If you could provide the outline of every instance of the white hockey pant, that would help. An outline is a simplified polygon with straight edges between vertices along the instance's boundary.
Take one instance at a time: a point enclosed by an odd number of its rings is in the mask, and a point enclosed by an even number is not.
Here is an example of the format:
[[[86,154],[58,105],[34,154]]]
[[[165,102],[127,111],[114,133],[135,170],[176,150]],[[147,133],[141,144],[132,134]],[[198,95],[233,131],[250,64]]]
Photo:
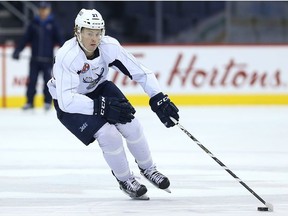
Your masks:
[[[134,118],[131,123],[121,124],[112,125],[107,123],[101,128],[97,132],[94,136],[97,140],[102,150],[105,159],[107,163],[115,175],[119,180],[124,181],[128,179],[131,175],[131,173],[128,162],[125,152],[123,144],[122,136],[125,138],[128,148],[140,167],[144,169],[148,168],[153,165],[151,155],[147,141],[144,135],[142,126],[136,118]]]

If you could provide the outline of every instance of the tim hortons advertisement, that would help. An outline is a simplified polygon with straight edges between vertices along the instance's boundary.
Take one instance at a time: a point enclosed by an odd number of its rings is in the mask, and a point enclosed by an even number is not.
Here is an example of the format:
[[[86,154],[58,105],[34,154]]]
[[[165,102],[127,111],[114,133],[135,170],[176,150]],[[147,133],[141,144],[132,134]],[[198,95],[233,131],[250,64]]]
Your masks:
[[[150,47],[128,47],[129,51],[135,55],[141,62],[155,73],[161,85],[166,92],[174,94],[205,94],[209,93],[234,94],[252,93],[270,94],[279,93],[288,94],[288,65],[286,61],[288,47],[276,47],[266,46],[268,47],[252,46],[245,47],[239,46],[164,46],[156,47],[152,46]],[[111,79],[126,87],[135,85],[116,73]]]
[[[288,53],[288,46],[284,45],[253,45],[249,46],[229,45],[190,45],[144,46],[125,46],[126,49],[136,57],[138,61],[155,73],[164,92],[170,95],[180,104],[230,104],[236,103],[243,104],[247,103],[272,104],[288,104],[288,65],[287,61]],[[5,98],[9,101],[9,97],[24,97],[29,65],[30,48],[27,46],[20,56],[20,60],[16,61],[11,58],[14,47],[1,48],[1,99]],[[110,79],[118,85],[121,90],[132,97],[137,104],[137,97],[142,98],[145,94],[141,87],[120,72],[111,69]],[[42,77],[39,77],[37,94],[41,95],[43,87]]]

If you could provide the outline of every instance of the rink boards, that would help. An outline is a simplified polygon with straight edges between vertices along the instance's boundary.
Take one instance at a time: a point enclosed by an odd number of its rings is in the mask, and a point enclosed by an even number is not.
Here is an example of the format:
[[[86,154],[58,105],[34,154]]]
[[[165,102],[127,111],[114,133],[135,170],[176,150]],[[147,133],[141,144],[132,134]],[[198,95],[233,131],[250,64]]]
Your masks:
[[[150,69],[155,73],[164,92],[168,94],[178,105],[220,105],[249,104],[253,105],[262,104],[288,104],[288,87],[287,49],[288,45],[171,45],[126,45],[125,47],[130,52],[145,66]],[[0,107],[17,107],[22,105],[25,101],[25,86],[27,79],[30,51],[30,47],[26,47],[21,54],[19,61],[15,61],[11,57],[14,47],[10,46],[6,47],[1,46],[0,49],[1,63],[0,61],[1,74]],[[149,99],[140,86],[122,74],[111,69],[110,77],[128,97],[134,105],[147,105]],[[42,101],[42,97],[43,80],[39,78],[37,92],[36,105],[41,105]]]

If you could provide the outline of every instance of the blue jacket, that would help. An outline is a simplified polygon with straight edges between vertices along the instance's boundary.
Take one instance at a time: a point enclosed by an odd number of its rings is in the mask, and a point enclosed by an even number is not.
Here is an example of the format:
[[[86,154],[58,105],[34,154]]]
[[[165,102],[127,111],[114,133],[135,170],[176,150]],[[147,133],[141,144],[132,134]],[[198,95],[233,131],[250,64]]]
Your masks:
[[[53,51],[55,45],[63,46],[62,45],[64,41],[59,31],[59,27],[55,21],[54,16],[50,14],[46,20],[41,20],[39,16],[36,16],[30,23],[22,39],[15,49],[14,53],[19,54],[24,49],[27,44],[31,44],[32,54],[32,59],[38,60],[45,59],[52,59],[54,54]]]

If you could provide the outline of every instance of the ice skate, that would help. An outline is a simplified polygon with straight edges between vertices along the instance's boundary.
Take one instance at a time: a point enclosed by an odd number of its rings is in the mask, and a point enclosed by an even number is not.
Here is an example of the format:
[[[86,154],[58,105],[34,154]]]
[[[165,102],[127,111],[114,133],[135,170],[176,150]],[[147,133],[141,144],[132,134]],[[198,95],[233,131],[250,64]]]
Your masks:
[[[51,109],[51,103],[45,103],[44,106],[44,111],[47,112]]]
[[[149,200],[149,198],[146,194],[147,190],[146,186],[141,184],[136,180],[134,176],[131,176],[128,180],[125,181],[121,181],[116,178],[119,184],[121,190],[126,194],[133,199],[140,200]]]
[[[169,179],[164,175],[158,171],[157,170],[155,165],[154,165],[147,169],[144,169],[146,170],[140,168],[140,173],[151,183],[158,188],[164,190],[169,193],[171,193],[171,190],[169,189],[170,183]]]
[[[33,110],[33,108],[34,108],[32,104],[28,103],[26,103],[22,108],[23,111]]]

